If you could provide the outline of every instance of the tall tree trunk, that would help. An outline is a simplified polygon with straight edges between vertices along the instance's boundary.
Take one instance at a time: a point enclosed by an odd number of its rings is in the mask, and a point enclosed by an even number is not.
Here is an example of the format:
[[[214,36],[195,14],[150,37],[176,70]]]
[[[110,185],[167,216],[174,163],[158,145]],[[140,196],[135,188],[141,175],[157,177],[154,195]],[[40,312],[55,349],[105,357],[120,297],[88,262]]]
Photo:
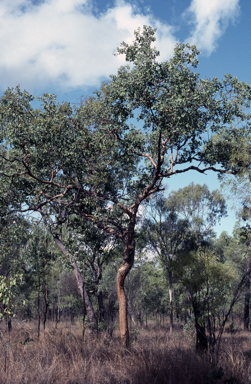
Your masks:
[[[84,298],[85,302],[86,309],[87,315],[91,325],[92,328],[95,332],[97,329],[97,322],[93,308],[88,294],[86,290],[85,284],[83,284],[83,279],[81,275],[75,260],[74,259],[73,255],[69,252],[67,250],[64,246],[62,242],[58,237],[54,237],[54,240],[63,254],[67,256],[73,268],[73,270],[76,280],[82,299]]]
[[[169,269],[168,271],[169,283],[169,296],[170,312],[170,334],[174,333],[173,332],[173,300],[172,295],[173,297],[172,280],[172,270]]]
[[[245,292],[244,311],[244,330],[248,330],[249,329],[249,325],[250,319],[249,320],[250,312],[250,290],[251,280],[250,273],[251,271],[250,262],[248,259],[247,276],[246,274],[245,287]]]
[[[129,224],[128,229],[128,233],[127,237],[124,251],[123,264],[119,269],[117,275],[117,292],[119,304],[119,312],[120,334],[121,342],[124,347],[129,347],[129,332],[128,323],[127,304],[126,297],[124,289],[124,285],[125,279],[133,265],[134,261],[135,245],[134,235],[135,221],[134,217]]]
[[[43,323],[44,331],[45,329],[47,317],[47,314],[49,305],[48,300],[48,296],[47,285],[45,285],[44,299],[45,305],[44,316]]]

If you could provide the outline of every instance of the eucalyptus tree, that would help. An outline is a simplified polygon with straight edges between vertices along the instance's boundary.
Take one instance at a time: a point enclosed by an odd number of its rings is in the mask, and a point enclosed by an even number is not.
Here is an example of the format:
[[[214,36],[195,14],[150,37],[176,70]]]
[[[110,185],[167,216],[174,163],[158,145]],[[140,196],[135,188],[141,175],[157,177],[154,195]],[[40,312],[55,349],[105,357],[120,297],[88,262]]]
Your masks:
[[[187,186],[176,191],[172,191],[168,196],[166,200],[167,208],[175,211],[179,219],[186,220],[189,225],[195,241],[197,242],[197,246],[202,242],[204,242],[214,236],[213,226],[227,215],[227,208],[225,199],[218,189],[211,192],[206,184],[202,185],[191,183]]]
[[[28,242],[30,235],[30,225],[27,220],[20,215],[13,214],[8,216],[2,217],[0,219],[0,246],[1,250],[0,259],[0,275],[8,277],[20,273],[22,273],[25,262],[25,251],[27,248]]]
[[[52,250],[52,243],[51,239],[48,234],[42,226],[34,225],[30,234],[30,237],[26,251],[26,256],[25,254],[26,262],[25,268],[26,282],[28,282],[32,285],[34,292],[37,296],[36,299],[38,326],[38,339],[40,335],[41,315],[42,300],[44,302],[43,309],[43,324],[45,329],[49,304],[48,295],[49,297],[49,292],[48,282],[53,253]]]
[[[117,254],[116,247],[118,246],[118,242],[116,238],[100,228],[96,225],[87,221],[83,221],[80,217],[75,215],[66,221],[62,232],[62,227],[54,221],[50,220],[50,230],[53,235],[54,240],[61,250],[68,258],[73,267],[81,295],[84,293],[87,309],[87,314],[93,327],[97,329],[96,319],[94,325],[94,314],[86,287],[86,283],[81,277],[80,266],[83,266],[83,276],[86,272],[89,279],[89,291],[95,292],[98,302],[98,321],[103,321],[105,317],[105,310],[103,302],[103,295],[100,283],[105,269]],[[59,220],[59,212],[57,209],[57,220]],[[55,230],[58,225],[57,234]],[[59,230],[61,230],[61,234],[59,236]],[[90,311],[93,311],[92,316]]]
[[[113,261],[115,256],[117,255],[116,248],[119,244],[116,238],[98,227],[97,225],[82,220],[76,215],[68,224],[67,229],[68,237],[67,242],[67,246],[75,255],[76,260],[84,261],[86,270],[88,269],[95,292],[97,296],[99,309],[98,318],[99,322],[105,320],[105,310],[103,302],[103,296],[102,289],[100,285],[105,268]]]
[[[24,273],[25,257],[25,251],[27,247],[29,236],[29,223],[20,215],[14,215],[16,214],[7,215],[8,207],[9,206],[0,208],[0,247],[1,251],[0,256],[0,320],[3,316],[6,320],[8,335],[6,355],[6,370],[8,370],[9,351],[10,343],[11,320],[20,304],[22,305],[18,294],[19,293],[23,282],[22,279]]]
[[[194,240],[188,219],[180,219],[175,211],[175,207],[169,209],[167,206],[165,197],[160,195],[156,200],[151,199],[150,203],[146,209],[145,219],[142,226],[141,231],[145,234],[146,240],[146,245],[156,256],[163,270],[165,278],[167,282],[169,291],[170,324],[170,333],[173,333],[173,275],[174,269],[179,265],[178,256],[185,248],[188,252],[193,246]]]
[[[247,303],[249,299],[247,292],[248,285],[250,273],[247,260],[249,252],[247,240],[249,236],[248,232],[240,228],[236,228],[232,237],[228,236],[226,232],[222,232],[219,238],[215,240],[213,238],[205,243],[201,242],[198,247],[188,253],[184,252],[180,256],[182,263],[182,268],[176,270],[180,281],[186,289],[188,298],[194,314],[196,333],[196,348],[205,350],[208,346],[211,352],[217,351],[216,358],[219,351],[222,336],[226,323],[236,304],[241,302],[243,291],[245,291],[244,306],[244,318],[246,321],[249,314],[247,310]],[[218,317],[218,325],[216,328],[216,314]]]
[[[236,226],[233,232],[233,235],[228,244],[224,249],[224,257],[231,260],[236,266],[236,268],[240,276],[240,280],[244,275],[244,289],[243,312],[243,320],[244,330],[248,330],[250,322],[250,299],[251,277],[251,252],[250,248],[251,242],[251,229],[249,224],[242,226],[240,225]]]
[[[251,229],[250,225],[251,213],[251,201],[250,196],[251,186],[250,169],[248,153],[249,151],[249,144],[247,136],[245,142],[242,142],[245,150],[239,152],[239,161],[238,165],[240,168],[240,172],[235,179],[227,177],[222,178],[222,186],[227,194],[231,196],[236,213],[237,218],[240,226],[243,226],[239,230],[235,230],[234,237],[231,243],[232,247],[235,243],[236,248],[233,252],[238,252],[241,242],[243,247],[246,247],[246,252],[242,252],[244,256],[241,265],[245,265],[246,271],[244,315],[244,329],[249,329],[250,317],[250,299],[251,295],[250,291],[251,285],[251,254],[250,250],[251,242]]]
[[[172,59],[162,62],[157,61],[159,53],[153,46],[155,30],[145,26],[142,33],[135,31],[135,41],[130,45],[123,42],[117,54],[125,54],[126,61],[133,65],[119,68],[118,72],[79,108],[72,109],[69,104],[57,104],[54,97],[48,94],[43,96],[41,110],[34,110],[31,105],[32,96],[25,91],[8,89],[0,101],[1,144],[1,176],[6,182],[7,188],[14,188],[16,209],[36,210],[49,204],[64,206],[69,215],[74,214],[95,223],[98,227],[123,240],[125,244],[122,266],[118,269],[117,286],[120,311],[120,329],[122,343],[127,346],[129,341],[126,300],[124,289],[124,281],[134,262],[135,242],[135,230],[138,208],[146,198],[159,192],[163,187],[163,179],[192,170],[201,173],[211,170],[224,173],[225,167],[216,166],[217,158],[207,140],[221,129],[228,130],[241,119],[240,127],[250,118],[241,109],[250,102],[251,88],[228,75],[220,82],[217,78],[201,80],[194,70],[198,63],[198,51],[195,46],[180,44],[176,46]],[[134,116],[140,123],[138,128],[131,123]]]
[[[206,350],[209,345],[211,352],[215,351],[214,350],[217,343],[219,349],[221,338],[225,325],[234,305],[238,299],[243,288],[243,277],[240,283],[236,285],[238,274],[232,263],[227,262],[223,263],[220,261],[212,247],[202,246],[188,253],[184,253],[182,259],[182,267],[179,271],[179,280],[185,288],[193,312],[196,332],[196,348],[200,350]],[[219,330],[216,326],[216,313],[223,307],[226,312],[223,320],[219,324]]]
[[[172,334],[173,326],[173,269],[182,268],[181,261],[179,261],[179,254],[196,249],[203,243],[209,240],[214,233],[212,228],[216,221],[226,214],[226,204],[222,195],[217,191],[210,192],[207,186],[195,185],[192,182],[190,185],[181,189],[172,192],[165,197],[160,195],[156,200],[150,202],[147,212],[143,230],[147,233],[148,243],[152,249],[156,253],[165,273],[169,287],[170,321],[170,331]]]
[[[71,247],[69,243],[69,239],[72,229],[73,228],[69,229],[69,218],[66,213],[64,208],[63,210],[61,206],[52,206],[50,203],[49,212],[40,207],[38,210],[42,217],[48,232],[51,234],[54,241],[58,248],[67,259],[68,262],[73,270],[78,289],[81,295],[83,304],[83,330],[82,328],[83,338],[85,335],[85,317],[87,313],[87,315],[92,331],[96,332],[98,326],[94,311],[93,306],[86,288],[85,279],[85,258],[82,252]],[[82,261],[80,266],[78,262],[79,257],[75,257],[80,253],[82,254]],[[82,274],[80,273],[82,268]]]
[[[244,322],[244,329],[249,330],[250,318],[250,302],[251,274],[251,229],[250,225],[246,225],[244,228],[243,226],[240,234],[241,242],[245,244],[247,248],[247,252],[245,260],[246,275],[245,284],[245,293],[244,312],[243,316]]]

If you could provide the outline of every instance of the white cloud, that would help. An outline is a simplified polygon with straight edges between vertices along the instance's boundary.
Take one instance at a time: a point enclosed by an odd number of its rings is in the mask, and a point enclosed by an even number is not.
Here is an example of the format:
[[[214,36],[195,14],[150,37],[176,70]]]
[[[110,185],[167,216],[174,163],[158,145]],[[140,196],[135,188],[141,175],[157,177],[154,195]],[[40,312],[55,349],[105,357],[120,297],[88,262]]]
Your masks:
[[[91,10],[91,4],[86,0],[46,0],[35,5],[31,0],[0,0],[0,87],[4,89],[9,86],[14,86],[18,84],[30,91],[38,91],[49,86],[67,89],[83,86],[97,86],[102,78],[106,77],[115,72],[122,63],[122,58],[112,56],[121,41],[129,42],[133,40],[133,31],[145,24],[157,26],[159,32],[156,45],[165,55],[161,59],[167,58],[171,53],[176,41],[172,33],[172,28],[162,23],[151,20],[151,16],[141,14],[131,5],[124,2],[119,2],[105,13],[95,17]]]
[[[0,86],[2,90],[9,86],[13,87],[19,84],[31,92],[39,92],[52,89],[62,89],[66,92],[76,88],[88,86],[97,87],[101,80],[116,72],[118,67],[124,63],[122,56],[115,57],[111,54],[116,52],[116,48],[123,40],[129,43],[134,39],[133,31],[144,25],[152,25],[158,29],[156,45],[161,53],[161,60],[167,59],[171,54],[177,40],[174,35],[174,28],[167,24],[159,21],[150,13],[144,14],[134,6],[122,0],[118,0],[116,5],[102,14],[96,15],[92,12],[92,0],[41,0],[35,4],[33,0],[0,0]],[[238,11],[238,0],[193,0],[184,15],[194,26],[191,36],[186,40],[211,53],[219,38],[225,31],[228,21],[234,18]]]
[[[199,49],[205,50],[209,54],[215,49],[218,39],[222,36],[226,29],[230,20],[233,21],[239,13],[239,0],[192,0],[191,4],[184,13],[183,16],[189,23],[195,25],[190,36],[187,40],[189,43],[196,44]]]

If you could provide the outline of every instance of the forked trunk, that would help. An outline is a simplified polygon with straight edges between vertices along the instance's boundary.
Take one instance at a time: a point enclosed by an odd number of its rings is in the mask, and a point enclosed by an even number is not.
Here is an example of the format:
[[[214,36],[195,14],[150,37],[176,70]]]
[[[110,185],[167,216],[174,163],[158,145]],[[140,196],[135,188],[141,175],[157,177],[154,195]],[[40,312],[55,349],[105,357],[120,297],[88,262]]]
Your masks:
[[[135,248],[134,233],[135,221],[132,223],[130,223],[124,253],[123,264],[119,269],[117,275],[117,292],[119,304],[119,314],[120,334],[121,342],[124,347],[129,348],[129,331],[128,324],[127,303],[124,288],[125,279],[133,265]]]

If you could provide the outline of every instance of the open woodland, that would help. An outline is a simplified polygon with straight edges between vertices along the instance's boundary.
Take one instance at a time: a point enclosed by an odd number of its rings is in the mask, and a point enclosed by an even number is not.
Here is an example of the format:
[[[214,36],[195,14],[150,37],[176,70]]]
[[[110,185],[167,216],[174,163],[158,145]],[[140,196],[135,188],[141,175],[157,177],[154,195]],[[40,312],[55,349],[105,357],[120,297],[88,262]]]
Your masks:
[[[117,54],[124,54],[129,65],[118,69],[118,73],[78,106],[57,102],[54,95],[44,93],[39,110],[32,107],[33,96],[19,88],[6,90],[0,101],[0,340],[0,383],[56,383],[65,384],[100,383],[183,383],[251,383],[250,290],[251,286],[250,117],[251,87],[228,74],[221,81],[216,78],[201,80],[197,71],[199,52],[195,46],[178,44],[170,61],[158,62],[159,52],[153,47],[155,30],[145,25],[143,31],[137,30],[132,45],[121,44]],[[223,231],[217,238],[213,226],[228,214],[226,201],[231,197],[239,202],[235,228],[231,236]],[[223,189],[211,191],[207,185],[195,184],[196,173],[216,172],[220,177]],[[166,186],[184,173],[191,173],[191,183],[184,188],[169,193]]]

